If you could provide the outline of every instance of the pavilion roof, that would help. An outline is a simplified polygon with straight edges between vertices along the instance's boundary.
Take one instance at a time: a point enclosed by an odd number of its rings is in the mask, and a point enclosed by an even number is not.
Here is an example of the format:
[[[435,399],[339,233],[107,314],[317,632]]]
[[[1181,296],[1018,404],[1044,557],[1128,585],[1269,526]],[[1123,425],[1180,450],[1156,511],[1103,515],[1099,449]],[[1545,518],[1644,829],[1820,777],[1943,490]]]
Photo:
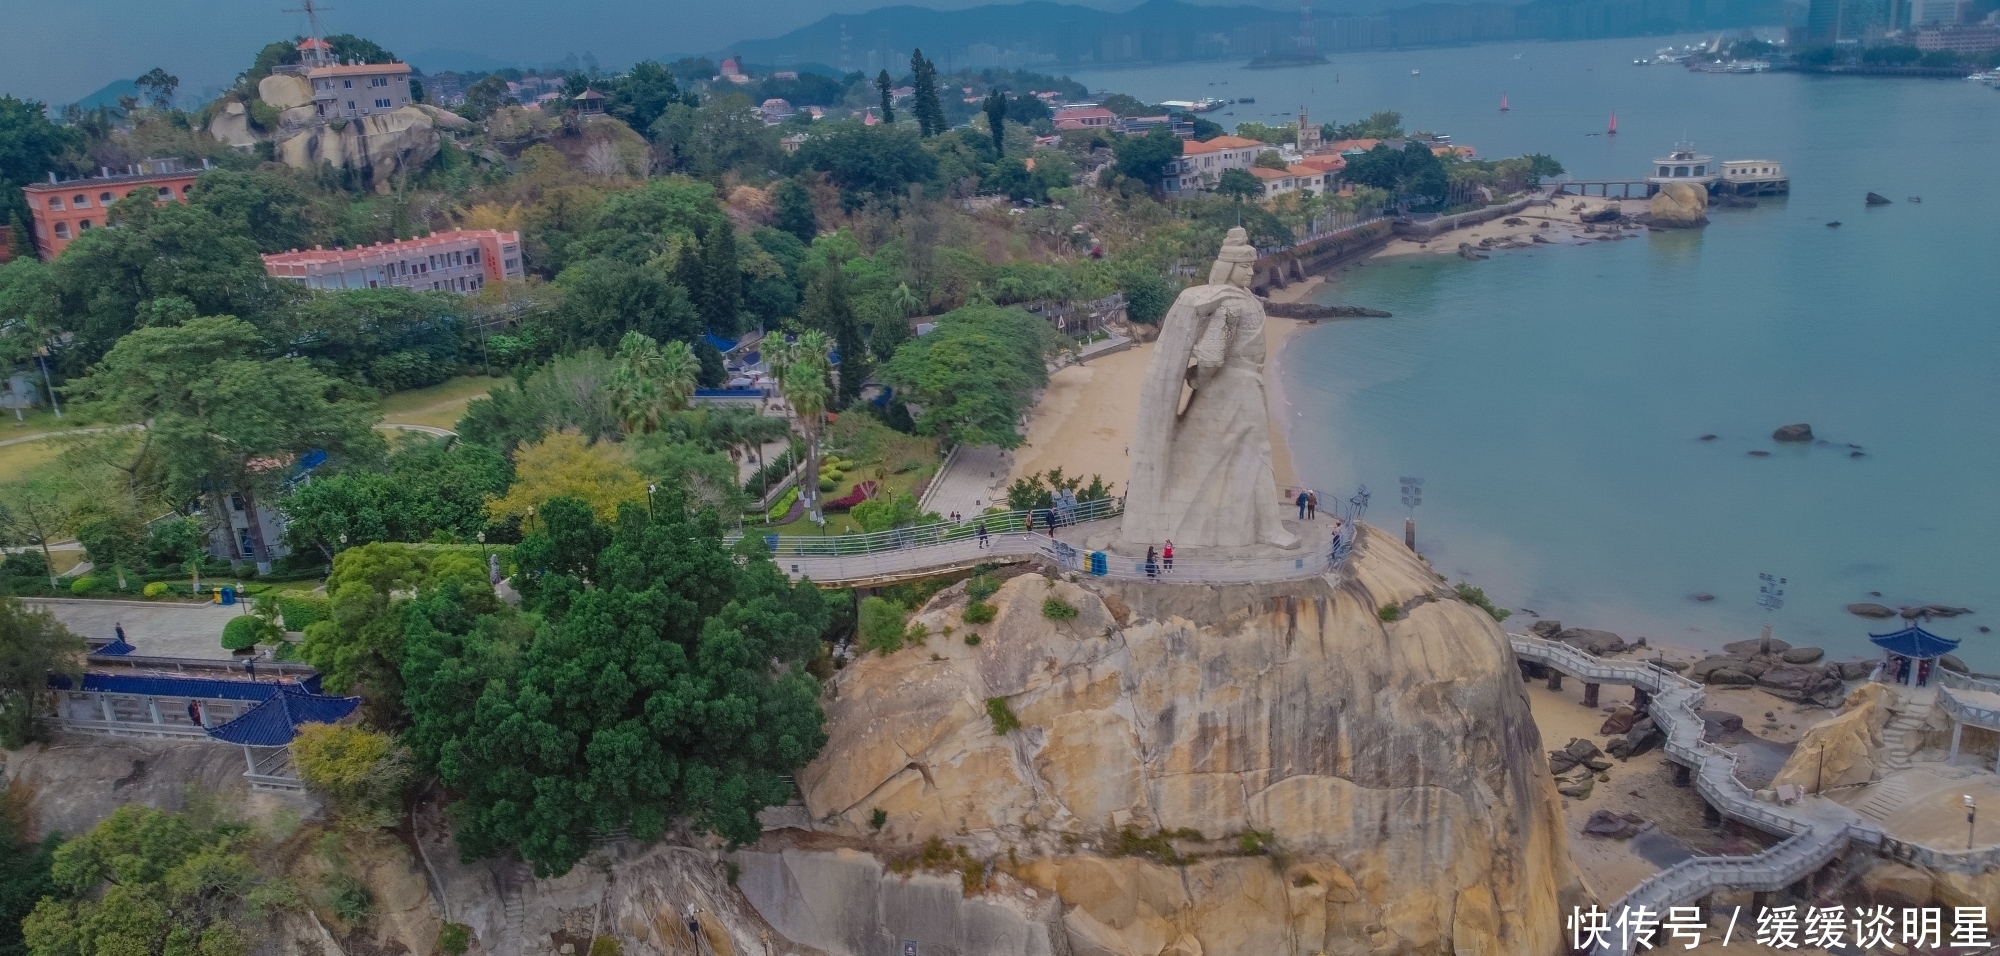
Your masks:
[[[1892,653],[1914,658],[1936,658],[1957,649],[1961,642],[1933,634],[1918,626],[1913,625],[1898,631],[1886,634],[1870,634],[1870,641]]]
[[[289,745],[302,725],[314,723],[335,723],[353,714],[360,702],[360,697],[338,697],[313,694],[294,684],[283,684],[277,693],[238,717],[209,730],[209,737],[220,741],[250,746],[276,747]]]

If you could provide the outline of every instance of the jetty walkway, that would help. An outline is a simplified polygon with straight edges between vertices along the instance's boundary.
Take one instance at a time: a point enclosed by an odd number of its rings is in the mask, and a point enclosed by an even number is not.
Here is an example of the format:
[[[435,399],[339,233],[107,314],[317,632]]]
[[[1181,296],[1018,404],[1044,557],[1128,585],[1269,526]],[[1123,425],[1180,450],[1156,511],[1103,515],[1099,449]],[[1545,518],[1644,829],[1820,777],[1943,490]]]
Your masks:
[[[1777,891],[1806,877],[1852,846],[1866,847],[1888,857],[1920,866],[1974,874],[2000,866],[2000,846],[1954,852],[1893,839],[1867,818],[1816,794],[1789,805],[1762,801],[1736,777],[1736,754],[1704,739],[1704,722],[1698,713],[1706,694],[1703,686],[1672,671],[1645,662],[1607,661],[1570,645],[1530,635],[1509,634],[1517,658],[1540,663],[1585,682],[1635,686],[1653,696],[1649,713],[1667,737],[1666,756],[1691,771],[1696,790],[1720,815],[1786,839],[1756,856],[1694,857],[1651,876],[1609,908],[1614,928],[1593,956],[1630,956],[1635,945],[1615,928],[1618,913],[1647,908],[1657,921],[1673,906],[1688,906],[1717,890]],[[1965,691],[1986,692],[1996,689],[1966,686]],[[1940,687],[1941,701],[1950,688]]]
[[[1074,507],[1021,510],[978,515],[960,522],[941,522],[868,534],[838,535],[767,535],[762,538],[775,563],[790,577],[836,587],[875,587],[942,574],[970,570],[983,565],[1043,561],[1058,569],[1100,578],[1157,580],[1170,583],[1227,584],[1298,580],[1340,572],[1355,543],[1366,504],[1365,494],[1325,509],[1340,516],[1340,533],[1287,553],[1259,556],[1223,557],[1183,553],[1149,568],[1142,557],[1088,548],[1085,539],[1116,529],[1111,520],[1122,514],[1122,498],[1081,502]],[[1331,521],[1317,527],[1332,529]]]

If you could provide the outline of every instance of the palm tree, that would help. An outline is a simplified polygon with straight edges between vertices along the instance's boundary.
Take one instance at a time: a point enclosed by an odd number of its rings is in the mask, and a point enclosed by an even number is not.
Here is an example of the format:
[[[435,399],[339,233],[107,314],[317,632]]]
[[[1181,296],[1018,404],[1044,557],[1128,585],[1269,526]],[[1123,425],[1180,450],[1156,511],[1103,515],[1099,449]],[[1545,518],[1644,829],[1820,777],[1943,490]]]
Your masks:
[[[924,304],[919,295],[909,288],[908,283],[899,283],[896,289],[891,292],[889,297],[890,303],[905,317],[914,315],[922,309]]]
[[[638,332],[628,332],[621,340],[615,359],[609,391],[626,432],[650,433],[658,428],[668,407],[661,392],[660,367],[663,361],[661,350],[652,338]]]
[[[818,489],[818,436],[831,392],[828,381],[831,370],[831,344],[825,334],[816,330],[808,330],[789,343],[779,332],[768,332],[762,344],[762,352],[801,430],[806,450],[806,466],[800,482],[801,496],[810,515],[817,517]]]
[[[656,381],[669,411],[679,411],[691,407],[701,367],[699,358],[686,341],[671,340],[659,349],[655,369]]]

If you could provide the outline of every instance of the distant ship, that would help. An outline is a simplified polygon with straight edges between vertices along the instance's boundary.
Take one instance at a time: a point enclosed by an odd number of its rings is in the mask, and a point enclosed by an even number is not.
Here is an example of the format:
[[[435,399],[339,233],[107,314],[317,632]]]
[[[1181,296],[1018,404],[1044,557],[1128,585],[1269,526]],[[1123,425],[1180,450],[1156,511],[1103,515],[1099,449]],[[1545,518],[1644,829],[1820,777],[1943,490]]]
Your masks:
[[[1503,94],[1502,101],[1498,111],[1505,112],[1510,110],[1508,103],[1507,95]]]
[[[1194,113],[1200,113],[1214,111],[1224,105],[1224,101],[1213,98],[1206,98],[1194,101],[1172,100],[1162,101],[1161,105],[1170,109]]]
[[[1617,124],[1615,111],[1613,111],[1610,116],[1609,128],[1606,135],[1617,135]]]
[[[1413,69],[1410,75],[1415,76],[1419,76],[1421,71]]]

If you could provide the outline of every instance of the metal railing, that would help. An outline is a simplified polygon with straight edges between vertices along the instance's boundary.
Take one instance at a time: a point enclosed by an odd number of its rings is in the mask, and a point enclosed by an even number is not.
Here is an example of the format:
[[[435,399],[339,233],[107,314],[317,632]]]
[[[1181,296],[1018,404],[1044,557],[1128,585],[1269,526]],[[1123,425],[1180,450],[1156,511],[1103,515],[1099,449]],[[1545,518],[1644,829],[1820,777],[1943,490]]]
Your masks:
[[[864,534],[819,536],[813,535],[766,535],[764,539],[774,557],[809,556],[853,556],[905,551],[976,540],[982,524],[990,536],[1047,528],[1051,515],[1059,527],[1114,517],[1122,514],[1124,500],[1120,497],[1081,502],[1073,509],[1027,509],[978,515],[959,522],[939,522]]]
[[[2000,708],[1971,700],[1956,691],[2000,695],[2000,682],[1975,678],[1949,671],[1940,671],[1935,679],[1937,687],[1936,704],[1956,721],[2000,732]]]

